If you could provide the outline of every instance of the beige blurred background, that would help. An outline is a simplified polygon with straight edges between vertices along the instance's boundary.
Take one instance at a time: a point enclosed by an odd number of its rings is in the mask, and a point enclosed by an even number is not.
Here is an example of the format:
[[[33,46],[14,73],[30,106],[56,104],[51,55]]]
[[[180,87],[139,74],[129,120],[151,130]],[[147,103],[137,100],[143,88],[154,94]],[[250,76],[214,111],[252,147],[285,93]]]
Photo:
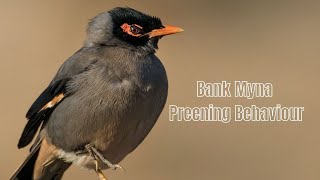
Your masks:
[[[303,179],[312,180],[320,179],[320,122],[319,118],[320,34],[320,2],[304,1],[237,0],[201,1],[112,1],[94,0],[44,1],[0,0],[0,80],[1,84],[0,103],[0,113],[1,117],[0,136],[1,151],[0,158],[0,179],[7,179],[27,156],[28,148],[18,150],[16,146],[22,130],[26,122],[24,115],[31,104],[47,85],[63,61],[80,48],[85,36],[85,30],[88,20],[100,12],[119,6],[129,6],[150,14],[159,16],[165,24],[177,25],[185,29],[184,33],[164,38],[160,41],[158,55],[167,69],[170,84],[167,104],[156,126],[142,144],[120,164],[126,168],[127,172],[108,170],[106,173],[111,180],[175,180],[179,179],[190,180],[196,179],[205,180],[231,180],[235,179],[244,180],[299,180]],[[173,104],[184,106],[205,106],[210,103],[220,106],[248,105],[273,106],[278,103],[288,106],[305,106],[304,119],[302,123],[234,123],[224,124],[216,122],[199,123],[193,122],[168,122],[168,105]],[[274,86],[274,97],[249,100],[234,98],[196,98],[196,80],[213,81],[225,81],[244,80],[259,82],[271,82]],[[94,172],[73,167],[65,174],[64,179],[98,179]]]

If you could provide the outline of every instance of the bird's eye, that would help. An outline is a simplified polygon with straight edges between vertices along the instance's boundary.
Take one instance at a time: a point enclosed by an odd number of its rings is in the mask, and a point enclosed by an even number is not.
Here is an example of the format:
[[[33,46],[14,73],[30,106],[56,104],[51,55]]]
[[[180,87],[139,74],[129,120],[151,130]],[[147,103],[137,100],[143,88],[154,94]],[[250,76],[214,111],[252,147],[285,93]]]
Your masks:
[[[142,34],[142,32],[143,32],[141,28],[133,24],[133,25],[130,26],[130,30],[133,34],[137,35],[138,34]]]
[[[140,36],[144,33],[142,29],[144,28],[136,24],[132,24],[130,25],[126,23],[125,23],[122,25],[121,26],[122,31],[126,33],[131,36],[139,37]]]

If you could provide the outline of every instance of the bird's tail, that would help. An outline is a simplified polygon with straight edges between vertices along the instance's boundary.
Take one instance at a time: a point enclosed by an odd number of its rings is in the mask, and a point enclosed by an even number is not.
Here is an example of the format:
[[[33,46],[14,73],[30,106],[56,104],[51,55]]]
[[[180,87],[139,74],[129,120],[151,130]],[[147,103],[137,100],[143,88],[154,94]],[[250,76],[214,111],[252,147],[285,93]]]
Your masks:
[[[65,171],[69,168],[71,164],[67,163],[60,159],[54,159],[48,164],[47,164],[44,169],[43,162],[44,164],[43,159],[48,159],[42,157],[47,155],[46,154],[43,149],[47,149],[45,148],[41,149],[41,146],[44,144],[42,139],[33,145],[33,146],[30,153],[26,159],[22,164],[11,177],[10,180],[34,180],[32,179],[41,180],[60,180],[62,177]]]

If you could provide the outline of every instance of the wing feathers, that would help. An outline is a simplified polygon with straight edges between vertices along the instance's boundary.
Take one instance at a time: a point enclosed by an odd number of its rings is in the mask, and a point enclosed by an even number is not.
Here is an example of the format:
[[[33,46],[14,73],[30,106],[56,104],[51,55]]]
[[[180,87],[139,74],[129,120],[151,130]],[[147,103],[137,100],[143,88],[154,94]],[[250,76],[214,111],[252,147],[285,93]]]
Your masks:
[[[53,107],[61,101],[64,97],[64,93],[62,93],[56,96],[44,106],[39,110],[42,111],[46,109],[51,108]]]
[[[50,84],[31,106],[26,115],[27,119],[30,119],[33,115],[37,113],[49,102],[56,96],[66,91],[66,84],[68,80],[69,82],[69,78],[65,78],[65,79],[58,80]]]
[[[51,114],[57,105],[67,97],[71,95],[69,92],[67,94],[67,84],[70,79],[74,76],[82,73],[90,69],[92,65],[99,61],[96,59],[87,59],[86,56],[79,56],[80,54],[87,53],[93,53],[87,49],[81,49],[67,60],[60,68],[54,79],[50,84],[41,94],[32,105],[28,111],[26,115],[28,121],[23,132],[19,141],[18,146],[20,148],[27,146],[32,140],[41,125],[43,128],[45,124],[50,117]]]
[[[28,119],[28,121],[23,131],[20,139],[18,144],[18,148],[22,148],[28,145],[33,139],[39,128],[44,121],[44,123],[49,119],[50,115],[56,106],[65,98],[66,86],[68,79],[63,79],[52,83],[51,83],[32,105],[28,112],[26,116]]]

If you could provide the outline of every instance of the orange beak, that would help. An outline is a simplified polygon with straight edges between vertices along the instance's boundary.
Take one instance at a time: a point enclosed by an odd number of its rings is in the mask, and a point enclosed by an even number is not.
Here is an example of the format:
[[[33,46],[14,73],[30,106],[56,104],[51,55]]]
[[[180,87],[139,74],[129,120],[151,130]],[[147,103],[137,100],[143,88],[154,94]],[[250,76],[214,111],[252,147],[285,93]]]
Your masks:
[[[183,29],[178,27],[165,25],[164,28],[159,29],[155,29],[148,33],[149,37],[150,38],[159,36],[163,36],[177,33],[185,31]]]

